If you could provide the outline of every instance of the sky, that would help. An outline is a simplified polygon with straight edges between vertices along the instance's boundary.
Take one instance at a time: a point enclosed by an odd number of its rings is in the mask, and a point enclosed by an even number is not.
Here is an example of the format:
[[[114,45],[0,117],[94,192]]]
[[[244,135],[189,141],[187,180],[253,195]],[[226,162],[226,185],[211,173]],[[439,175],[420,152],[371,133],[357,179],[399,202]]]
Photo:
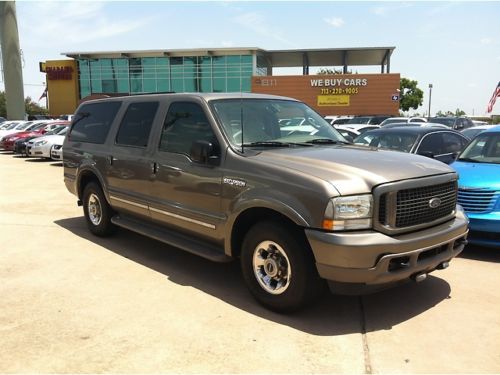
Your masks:
[[[451,2],[403,1],[376,2],[308,1],[182,1],[90,1],[82,2],[18,1],[16,5],[20,45],[22,56],[24,88],[25,95],[37,101],[44,89],[45,75],[39,72],[39,61],[65,59],[64,52],[81,52],[239,47],[256,47],[267,50],[366,47],[395,47],[391,60],[391,73],[399,73],[403,77],[418,81],[418,87],[424,91],[424,102],[415,112],[427,114],[429,103],[429,84],[432,84],[431,114],[461,109],[471,116],[485,116],[488,102],[500,78],[500,2],[458,1]],[[380,73],[380,67],[353,67],[351,71],[361,73]],[[283,70],[278,74],[301,74],[301,68],[293,71]],[[493,110],[493,114],[500,114],[500,99]],[[1,77],[0,90],[4,89]]]

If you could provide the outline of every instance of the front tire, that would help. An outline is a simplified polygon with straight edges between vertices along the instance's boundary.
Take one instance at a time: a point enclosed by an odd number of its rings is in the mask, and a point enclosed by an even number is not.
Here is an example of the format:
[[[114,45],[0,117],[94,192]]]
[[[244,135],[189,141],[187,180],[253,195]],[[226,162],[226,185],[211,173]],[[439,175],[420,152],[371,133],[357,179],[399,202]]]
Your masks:
[[[88,228],[94,234],[102,237],[110,235],[115,231],[116,227],[112,224],[111,219],[113,215],[113,211],[107,202],[101,187],[96,182],[90,182],[85,187],[83,193],[83,208]]]
[[[244,239],[242,247],[241,261],[242,272],[246,283],[251,293],[257,301],[269,309],[279,312],[289,312],[299,309],[312,302],[321,295],[325,288],[325,283],[319,276],[316,270],[312,253],[306,241],[297,228],[287,226],[274,222],[263,222],[255,225],[249,230]]]

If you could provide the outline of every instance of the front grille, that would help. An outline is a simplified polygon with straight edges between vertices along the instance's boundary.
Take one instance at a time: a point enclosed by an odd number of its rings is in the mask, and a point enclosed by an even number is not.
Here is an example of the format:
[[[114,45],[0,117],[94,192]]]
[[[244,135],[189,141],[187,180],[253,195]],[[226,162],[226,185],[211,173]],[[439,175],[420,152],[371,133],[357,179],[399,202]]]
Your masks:
[[[480,213],[491,212],[500,196],[500,191],[479,188],[477,189],[466,189],[460,188],[458,192],[458,202],[464,209],[468,213]]]
[[[445,183],[433,186],[429,186],[409,189],[398,191],[397,196],[397,207],[395,228],[399,228],[417,225],[433,221],[451,214],[455,209],[457,198],[457,193],[456,181]],[[439,198],[440,202],[438,207],[432,208],[430,202],[432,198]]]
[[[441,219],[445,220],[453,215],[456,209],[457,197],[457,184],[456,180],[449,181],[433,184],[431,179],[428,184],[419,183],[423,186],[418,186],[418,182],[414,183],[410,182],[390,185],[381,188],[381,193],[378,197],[378,215],[376,218],[381,230],[391,233],[401,233],[418,227],[422,228],[428,225],[432,225]],[[409,187],[413,185],[418,187]]]

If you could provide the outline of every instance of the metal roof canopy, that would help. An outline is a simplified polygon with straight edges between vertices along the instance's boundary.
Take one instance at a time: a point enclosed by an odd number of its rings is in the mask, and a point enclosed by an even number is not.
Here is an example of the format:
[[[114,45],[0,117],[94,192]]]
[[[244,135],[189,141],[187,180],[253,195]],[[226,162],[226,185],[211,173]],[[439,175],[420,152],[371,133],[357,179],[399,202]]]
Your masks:
[[[342,66],[345,74],[348,66],[380,66],[383,74],[386,66],[388,74],[390,71],[390,58],[395,47],[374,47],[352,48],[318,49],[283,50],[265,50],[255,47],[241,48],[189,49],[163,50],[118,51],[98,52],[73,52],[63,53],[61,54],[71,58],[81,58],[85,59],[100,58],[119,58],[162,57],[201,56],[199,55],[216,56],[247,54],[256,54],[265,57],[268,62],[270,67],[303,67],[303,73],[308,75],[310,66],[319,67]]]

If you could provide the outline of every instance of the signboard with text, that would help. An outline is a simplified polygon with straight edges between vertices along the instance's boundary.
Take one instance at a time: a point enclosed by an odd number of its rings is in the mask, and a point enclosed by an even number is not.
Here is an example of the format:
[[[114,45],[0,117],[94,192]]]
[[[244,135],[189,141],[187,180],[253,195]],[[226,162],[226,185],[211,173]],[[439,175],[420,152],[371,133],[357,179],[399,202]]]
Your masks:
[[[347,75],[316,75],[294,76],[252,76],[252,92],[270,94],[291,97],[302,101],[314,108],[323,115],[399,115],[399,98],[398,91],[400,84],[400,74],[349,74]]]

